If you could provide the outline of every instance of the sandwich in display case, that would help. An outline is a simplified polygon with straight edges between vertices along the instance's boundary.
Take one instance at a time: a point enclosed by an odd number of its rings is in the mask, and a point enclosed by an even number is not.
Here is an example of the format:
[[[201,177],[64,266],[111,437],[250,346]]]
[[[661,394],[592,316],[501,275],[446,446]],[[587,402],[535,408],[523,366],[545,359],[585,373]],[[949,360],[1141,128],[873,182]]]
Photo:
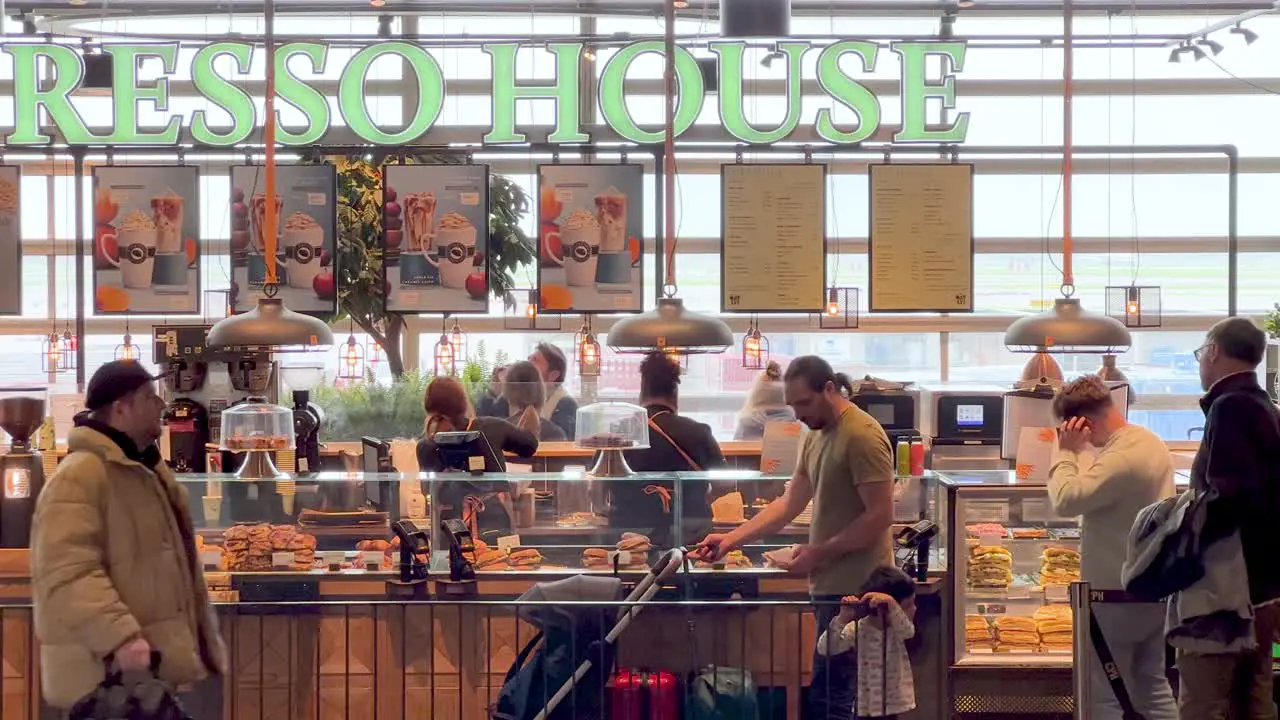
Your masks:
[[[937,480],[947,494],[947,513],[951,536],[947,543],[954,604],[953,662],[954,666],[1071,665],[1072,640],[1069,586],[1080,579],[1080,528],[1077,518],[1062,518],[1053,514],[1048,499],[1046,482],[1019,480],[1012,471],[941,472]]]

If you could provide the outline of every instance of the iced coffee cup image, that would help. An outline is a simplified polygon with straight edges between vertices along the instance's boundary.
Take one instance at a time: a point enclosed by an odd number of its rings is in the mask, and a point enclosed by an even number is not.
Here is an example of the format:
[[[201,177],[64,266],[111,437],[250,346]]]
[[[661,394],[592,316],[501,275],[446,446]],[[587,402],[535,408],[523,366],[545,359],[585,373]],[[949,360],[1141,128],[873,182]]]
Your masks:
[[[185,252],[183,245],[184,211],[184,199],[171,189],[158,196],[151,198],[150,203],[153,218],[157,232],[157,253],[162,255]]]
[[[255,194],[249,201],[251,247],[247,265],[248,282],[252,285],[260,286],[265,282],[266,274],[265,251],[267,239],[271,237],[279,238],[283,203],[279,196],[274,197],[275,209],[275,222],[271,228],[266,228],[267,197],[263,194]],[[284,257],[282,247],[277,243],[278,280],[284,281],[283,269],[281,265]]]
[[[289,286],[295,288],[312,289],[314,279],[321,271],[321,256],[324,250],[324,229],[314,218],[304,212],[294,212],[285,223],[283,237],[284,254],[287,267],[287,277]]]
[[[558,232],[552,231],[547,234],[551,247],[558,240],[563,253],[562,257],[550,256],[552,262],[565,268],[566,280],[567,285],[581,287],[594,285],[600,249],[600,226],[595,216],[590,212],[579,209],[571,213],[561,224]]]
[[[627,195],[612,187],[594,198],[597,220],[600,227],[600,249],[595,281],[603,283],[625,284],[630,282],[632,262],[627,233],[628,201]]]
[[[430,259],[439,272],[441,285],[446,288],[465,289],[466,278],[472,271],[474,263],[477,238],[476,229],[469,219],[457,212],[451,212],[442,217],[435,238],[435,257]]]
[[[121,271],[123,287],[131,289],[149,289],[152,285],[157,246],[157,233],[155,224],[151,216],[139,210],[135,210],[124,217],[113,233],[106,233],[101,240],[106,244],[113,240],[118,250],[118,259],[107,257],[108,261]]]
[[[439,271],[431,256],[434,251],[433,242],[437,201],[432,192],[416,192],[405,194],[403,205],[405,228],[405,243],[400,256],[400,284],[409,286],[434,285],[438,283]]]

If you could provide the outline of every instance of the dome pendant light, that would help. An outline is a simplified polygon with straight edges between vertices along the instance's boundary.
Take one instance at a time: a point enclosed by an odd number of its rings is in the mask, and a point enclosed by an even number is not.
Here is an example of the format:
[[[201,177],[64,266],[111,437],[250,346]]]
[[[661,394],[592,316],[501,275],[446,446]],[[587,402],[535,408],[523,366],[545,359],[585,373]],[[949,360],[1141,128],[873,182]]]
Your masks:
[[[1006,330],[1004,341],[1009,351],[1025,353],[1080,353],[1119,354],[1128,350],[1132,342],[1129,330],[1120,322],[1110,317],[1088,313],[1073,296],[1075,289],[1072,268],[1072,241],[1073,129],[1072,125],[1073,73],[1073,18],[1072,1],[1064,3],[1064,149],[1062,169],[1063,187],[1063,253],[1061,298],[1057,298],[1051,311],[1015,320]]]
[[[664,83],[665,105],[664,179],[665,244],[664,297],[659,298],[655,309],[640,315],[627,317],[615,323],[608,333],[608,345],[618,354],[643,354],[658,349],[682,355],[706,353],[723,353],[734,344],[734,336],[727,324],[717,318],[687,310],[678,297],[674,261],[677,241],[675,227],[675,169],[674,146],[675,84],[675,7],[670,3],[665,3],[665,59]]]
[[[332,330],[322,320],[288,310],[276,295],[278,288],[276,257],[277,238],[275,233],[267,233],[264,239],[266,272],[263,294],[254,310],[220,320],[209,331],[205,344],[214,347],[276,347],[301,346],[307,349],[321,349],[331,347],[334,341]],[[276,196],[275,125],[274,99],[275,91],[275,63],[267,62],[266,67],[264,137],[265,148],[264,193],[267,198]],[[264,16],[264,44],[266,58],[274,57],[274,0],[266,0]],[[266,202],[264,227],[276,228],[277,206]]]

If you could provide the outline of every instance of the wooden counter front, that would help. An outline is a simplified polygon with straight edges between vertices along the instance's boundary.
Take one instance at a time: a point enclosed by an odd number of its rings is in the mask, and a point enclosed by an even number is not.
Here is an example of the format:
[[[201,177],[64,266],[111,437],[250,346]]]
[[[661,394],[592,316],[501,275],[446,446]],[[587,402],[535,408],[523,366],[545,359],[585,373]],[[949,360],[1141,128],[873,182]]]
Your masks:
[[[372,581],[322,583],[325,600],[311,603],[222,604],[216,607],[232,664],[227,677],[206,681],[183,695],[184,704],[196,720],[486,720],[518,651],[536,633],[530,625],[516,619],[514,606],[496,596],[521,589],[516,580],[482,583],[480,597],[456,601],[345,600],[341,596],[382,585]],[[728,601],[678,605],[655,603],[645,607],[618,640],[617,667],[663,668],[681,676],[706,665],[748,669],[758,687],[771,689],[763,696],[762,718],[800,718],[801,689],[809,682],[815,636],[812,609],[802,597],[770,604],[741,604]],[[4,682],[0,700],[0,720],[34,720],[50,716],[40,703],[38,657],[29,606],[0,607],[0,648]],[[922,585],[918,629],[931,636],[938,633],[937,581]],[[0,578],[7,599],[28,593],[24,578]],[[933,691],[919,687],[922,710]]]

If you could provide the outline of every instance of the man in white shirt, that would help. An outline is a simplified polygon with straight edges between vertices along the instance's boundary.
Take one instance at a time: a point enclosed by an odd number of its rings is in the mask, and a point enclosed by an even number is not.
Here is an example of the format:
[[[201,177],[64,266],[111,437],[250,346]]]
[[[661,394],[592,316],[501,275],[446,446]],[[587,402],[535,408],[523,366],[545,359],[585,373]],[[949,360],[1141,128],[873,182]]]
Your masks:
[[[1173,494],[1173,469],[1169,453],[1161,438],[1145,428],[1128,423],[1121,409],[1112,402],[1109,390],[1101,379],[1090,374],[1065,385],[1054,398],[1053,411],[1061,421],[1058,454],[1054,461],[1048,487],[1049,499],[1057,516],[1082,516],[1082,579],[1096,589],[1119,590],[1129,533],[1138,510]],[[1164,608],[1162,604],[1095,604],[1093,610],[1134,705],[1147,720],[1177,720],[1178,713],[1165,672]],[[1121,708],[1096,656],[1091,659],[1092,704],[1087,716],[1093,720],[1121,719]],[[1091,460],[1085,452],[1092,446],[1095,453]]]

